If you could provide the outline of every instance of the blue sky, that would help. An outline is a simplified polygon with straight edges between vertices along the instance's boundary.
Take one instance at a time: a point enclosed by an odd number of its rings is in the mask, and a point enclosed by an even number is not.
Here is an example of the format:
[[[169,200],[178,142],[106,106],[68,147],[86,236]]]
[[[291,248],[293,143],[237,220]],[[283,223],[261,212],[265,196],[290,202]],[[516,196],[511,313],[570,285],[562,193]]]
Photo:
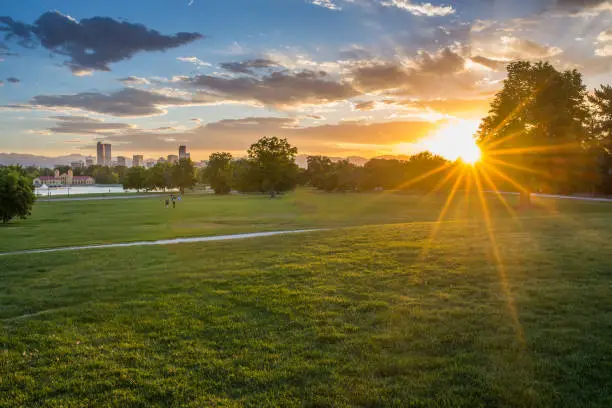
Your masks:
[[[72,153],[93,154],[97,139],[112,143],[115,154],[157,156],[175,151],[178,143],[187,143],[196,159],[204,159],[210,152],[224,150],[239,154],[260,136],[271,135],[286,137],[304,153],[369,156],[416,151],[441,127],[453,121],[475,122],[486,113],[488,104],[504,77],[504,64],[515,59],[548,60],[560,69],[578,68],[590,87],[609,82],[612,69],[612,2],[601,0],[466,0],[450,2],[407,0],[173,0],[123,1],[30,0],[3,4],[0,20],[0,151],[52,155]]]

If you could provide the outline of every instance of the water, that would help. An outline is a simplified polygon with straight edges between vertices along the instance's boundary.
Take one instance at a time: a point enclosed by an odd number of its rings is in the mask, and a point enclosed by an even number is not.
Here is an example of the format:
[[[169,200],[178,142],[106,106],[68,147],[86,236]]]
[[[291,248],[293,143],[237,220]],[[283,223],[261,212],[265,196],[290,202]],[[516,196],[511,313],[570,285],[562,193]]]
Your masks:
[[[113,193],[136,192],[136,190],[124,190],[122,185],[93,185],[88,186],[78,186],[62,187],[43,189],[35,188],[35,195],[42,197],[62,195],[73,195]]]

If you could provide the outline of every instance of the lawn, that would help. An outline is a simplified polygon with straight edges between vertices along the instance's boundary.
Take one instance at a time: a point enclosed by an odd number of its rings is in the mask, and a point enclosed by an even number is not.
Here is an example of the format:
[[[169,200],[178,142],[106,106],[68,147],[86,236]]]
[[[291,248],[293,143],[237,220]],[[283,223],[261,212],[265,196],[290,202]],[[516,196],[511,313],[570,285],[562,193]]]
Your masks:
[[[80,243],[167,237],[174,233],[184,235],[315,226],[340,227],[326,231],[237,241],[0,257],[0,407],[64,406],[129,407],[172,406],[444,407],[612,407],[612,204],[544,200],[540,209],[510,215],[494,196],[487,199],[491,223],[485,222],[478,198],[461,196],[448,212],[447,222],[435,223],[445,198],[398,195],[328,195],[301,191],[278,200],[255,197],[188,197],[175,212],[154,199],[114,202],[51,203],[37,208],[33,218],[0,229],[2,250]],[[153,216],[148,232],[139,225]]]

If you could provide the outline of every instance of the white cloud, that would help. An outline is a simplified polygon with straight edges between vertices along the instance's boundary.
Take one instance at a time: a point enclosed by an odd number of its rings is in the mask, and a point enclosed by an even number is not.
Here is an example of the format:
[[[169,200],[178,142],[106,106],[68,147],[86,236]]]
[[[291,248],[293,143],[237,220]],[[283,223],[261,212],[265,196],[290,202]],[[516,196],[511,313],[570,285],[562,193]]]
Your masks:
[[[331,0],[310,0],[310,2],[314,5],[326,8],[332,10],[340,10],[342,9]]]
[[[595,50],[595,55],[601,57],[605,57],[612,56],[612,29],[611,29],[600,32],[595,43],[598,46]]]
[[[450,5],[437,6],[430,3],[420,3],[416,4],[409,0],[389,0],[381,2],[381,5],[387,7],[394,7],[402,9],[409,12],[414,15],[431,17],[436,16],[447,16],[455,13],[455,9]]]
[[[190,56],[192,57],[179,57],[176,59],[183,62],[187,62],[192,63],[198,66],[202,66],[209,67],[213,65],[211,63],[205,62],[194,56]]]

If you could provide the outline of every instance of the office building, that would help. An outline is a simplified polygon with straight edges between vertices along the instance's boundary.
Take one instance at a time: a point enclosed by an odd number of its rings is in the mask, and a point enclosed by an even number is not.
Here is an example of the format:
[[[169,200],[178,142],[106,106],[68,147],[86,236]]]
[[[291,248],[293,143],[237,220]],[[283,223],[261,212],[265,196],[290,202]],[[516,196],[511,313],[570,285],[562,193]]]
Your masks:
[[[93,158],[89,157],[88,157],[85,162],[86,166],[86,167],[90,167],[94,165],[94,161]]]
[[[104,144],[98,141],[97,146],[97,164],[103,166],[110,166],[112,163],[112,159],[111,144]]]
[[[117,165],[120,166],[127,166],[126,159],[126,157],[122,156],[118,156],[117,159]]]
[[[179,158],[178,157],[177,155],[168,155],[167,158],[167,162],[171,164],[175,164],[177,163]]]
[[[104,144],[104,158],[105,164],[106,166],[110,166],[112,162],[111,144]]]
[[[166,161],[167,160],[162,157],[161,157],[157,160],[157,164],[162,164],[166,162]]]
[[[179,160],[188,158],[188,156],[187,149],[185,145],[181,145],[180,147],[179,145],[179,154],[178,156]]]
[[[132,164],[133,167],[143,167],[144,163],[144,159],[143,155],[133,155]]]
[[[98,142],[97,145],[97,164],[101,166],[105,165],[104,164],[105,157],[104,152],[104,144],[103,144],[100,142]]]

